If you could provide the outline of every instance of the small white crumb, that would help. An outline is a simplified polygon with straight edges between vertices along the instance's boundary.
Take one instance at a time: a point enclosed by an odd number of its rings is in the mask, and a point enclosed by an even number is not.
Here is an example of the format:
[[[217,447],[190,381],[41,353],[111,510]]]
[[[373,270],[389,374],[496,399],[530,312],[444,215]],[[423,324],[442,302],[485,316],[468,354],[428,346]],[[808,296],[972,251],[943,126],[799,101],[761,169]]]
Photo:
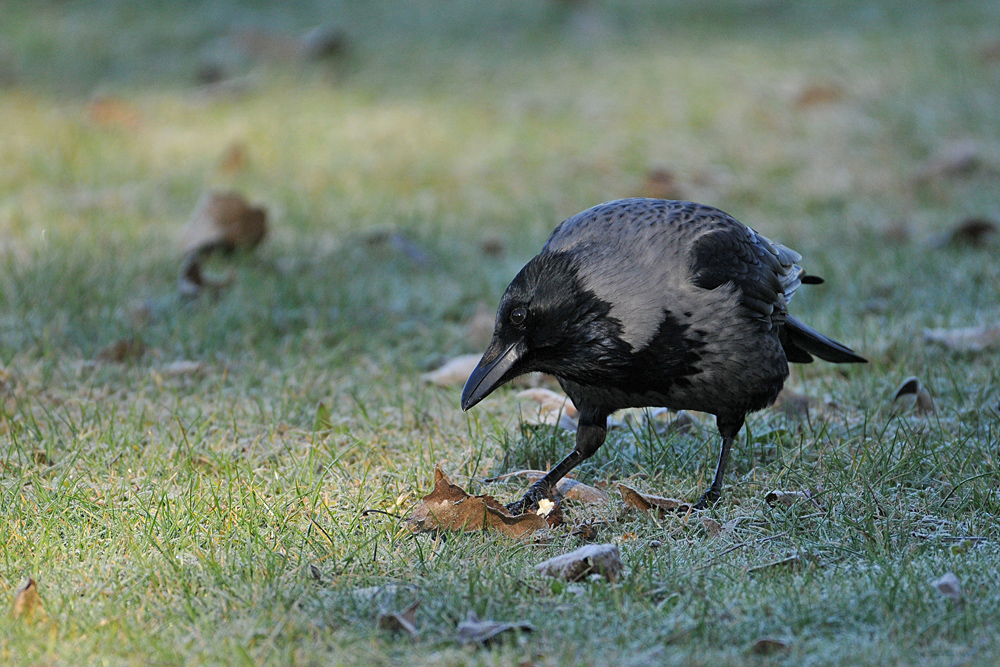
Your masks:
[[[538,504],[539,506],[536,514],[542,517],[546,517],[555,507],[555,503],[550,500],[546,499],[541,499]]]

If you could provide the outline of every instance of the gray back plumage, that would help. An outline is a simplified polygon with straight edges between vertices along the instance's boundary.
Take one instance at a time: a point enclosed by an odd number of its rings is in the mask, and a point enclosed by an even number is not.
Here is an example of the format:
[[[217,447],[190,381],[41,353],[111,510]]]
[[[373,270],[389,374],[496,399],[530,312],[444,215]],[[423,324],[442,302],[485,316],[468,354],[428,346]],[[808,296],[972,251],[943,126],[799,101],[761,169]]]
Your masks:
[[[635,198],[604,203],[573,216],[557,226],[545,245],[542,252],[567,253],[576,258],[577,271],[585,287],[613,306],[610,314],[622,323],[623,338],[635,351],[644,348],[655,335],[667,310],[684,314],[692,322],[718,320],[720,313],[735,312],[734,304],[742,304],[748,314],[767,330],[784,321],[788,302],[800,284],[802,269],[795,264],[801,255],[764,237],[720,210],[689,202]]]

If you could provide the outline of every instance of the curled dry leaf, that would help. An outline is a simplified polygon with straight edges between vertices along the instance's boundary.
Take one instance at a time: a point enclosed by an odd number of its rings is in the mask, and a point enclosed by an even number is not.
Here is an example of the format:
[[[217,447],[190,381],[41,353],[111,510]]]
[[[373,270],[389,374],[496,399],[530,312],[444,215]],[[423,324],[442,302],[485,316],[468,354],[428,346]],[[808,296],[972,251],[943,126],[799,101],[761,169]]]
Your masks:
[[[527,415],[524,423],[531,424],[543,424],[558,425],[566,430],[575,431],[577,427],[578,411],[570,399],[566,396],[545,388],[537,387],[520,391],[514,396],[519,400],[532,400],[538,405],[525,408]]]
[[[142,118],[138,108],[121,98],[105,96],[97,96],[88,104],[87,111],[90,122],[96,125],[111,127],[117,126],[133,130],[139,128],[142,123]]]
[[[642,493],[622,483],[618,483],[618,488],[623,500],[627,506],[631,507],[644,511],[648,511],[654,508],[664,512],[688,512],[692,507],[689,503],[676,499]]]
[[[899,405],[908,405],[919,415],[929,414],[935,412],[935,406],[932,398],[929,392],[920,382],[918,378],[914,377],[909,377],[900,386],[894,396],[893,403]]]
[[[299,40],[299,53],[301,58],[308,61],[318,61],[326,59],[336,59],[345,56],[349,51],[350,42],[345,31],[335,25],[321,24],[307,31]]]
[[[952,571],[931,582],[931,584],[942,596],[957,602],[961,600],[964,595],[960,581]]]
[[[811,407],[818,404],[816,400],[806,395],[797,393],[789,390],[783,390],[775,401],[773,407],[783,413],[786,418],[791,421],[808,421]]]
[[[831,84],[812,84],[803,88],[796,97],[795,104],[798,108],[807,108],[830,104],[841,101],[845,97],[845,92],[841,87]]]
[[[418,503],[407,520],[412,531],[419,532],[435,530],[466,531],[491,530],[513,537],[519,538],[548,527],[545,519],[534,513],[527,513],[517,516],[511,515],[506,508],[489,495],[471,496],[450,481],[440,468],[435,468],[435,489]]]
[[[142,341],[134,337],[116,341],[98,351],[95,356],[95,360],[104,362],[121,363],[139,358],[145,353],[146,348]]]
[[[441,387],[446,387],[464,384],[478,364],[480,359],[480,355],[468,354],[454,357],[435,370],[421,375],[422,381]]]
[[[188,225],[182,233],[182,240],[185,253],[210,251],[218,249],[228,253],[237,250],[253,250],[267,235],[267,211],[262,207],[251,206],[242,196],[234,192],[222,192],[212,191],[204,194],[197,204]]]
[[[751,653],[758,655],[769,655],[788,650],[790,647],[790,643],[783,640],[772,638],[760,638],[755,641],[749,649]]]
[[[788,507],[793,505],[800,501],[804,501],[811,500],[813,496],[812,492],[808,490],[791,491],[773,490],[766,495],[764,499],[767,504],[772,507],[779,505]]]
[[[46,615],[36,582],[31,578],[26,578],[18,587],[15,592],[11,613],[13,618],[28,623],[44,619]]]
[[[942,345],[952,351],[959,352],[979,352],[989,349],[1000,347],[1000,325],[989,325],[985,326],[949,329],[926,329],[924,333],[925,340]]]
[[[703,516],[699,518],[702,525],[710,537],[715,537],[719,535],[723,532],[723,526],[719,522],[712,518],[707,516]]]
[[[916,176],[917,182],[926,182],[946,177],[967,176],[982,168],[984,163],[978,143],[973,140],[959,140],[944,145],[926,160],[917,171]]]
[[[549,559],[535,566],[536,571],[545,575],[569,581],[579,581],[595,574],[601,575],[611,581],[617,581],[624,568],[618,547],[613,544],[607,544],[587,545],[572,552]]]
[[[224,172],[231,173],[241,171],[246,167],[248,161],[246,145],[240,141],[234,141],[225,148],[221,156],[219,164],[219,169]]]
[[[516,631],[529,633],[535,630],[531,624],[523,622],[513,623],[500,622],[489,620],[480,621],[471,611],[467,619],[457,625],[457,639],[464,644],[478,643],[484,645],[501,634]]]
[[[415,638],[419,633],[415,625],[415,613],[421,602],[419,599],[402,612],[396,613],[383,614],[378,617],[377,624],[380,629],[387,630],[393,632],[404,632],[412,638]]]
[[[946,235],[935,244],[939,247],[980,247],[986,244],[998,231],[998,226],[996,222],[986,218],[971,217],[960,222]]]
[[[684,199],[683,191],[676,177],[673,172],[665,168],[655,168],[648,171],[645,177],[640,194],[641,196],[659,199]]]

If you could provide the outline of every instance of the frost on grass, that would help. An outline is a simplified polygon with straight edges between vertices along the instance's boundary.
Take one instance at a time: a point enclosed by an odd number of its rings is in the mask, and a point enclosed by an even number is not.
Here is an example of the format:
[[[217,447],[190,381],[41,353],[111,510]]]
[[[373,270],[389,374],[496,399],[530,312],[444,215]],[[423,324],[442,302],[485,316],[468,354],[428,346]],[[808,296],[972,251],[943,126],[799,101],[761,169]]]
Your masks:
[[[435,468],[435,489],[418,503],[407,520],[412,530],[419,532],[438,530],[459,531],[469,531],[492,530],[511,537],[519,538],[550,526],[545,519],[537,514],[529,512],[518,516],[513,515],[495,499],[488,495],[471,496],[450,481],[440,468]]]

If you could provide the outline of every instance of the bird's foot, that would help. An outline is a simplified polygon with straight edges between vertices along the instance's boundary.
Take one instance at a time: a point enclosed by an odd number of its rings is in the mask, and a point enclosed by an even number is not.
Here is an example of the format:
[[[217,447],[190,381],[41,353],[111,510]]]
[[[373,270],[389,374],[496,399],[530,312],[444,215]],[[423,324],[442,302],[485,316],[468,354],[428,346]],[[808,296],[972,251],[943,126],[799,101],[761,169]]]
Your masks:
[[[521,499],[506,505],[507,510],[514,516],[537,510],[539,501],[543,499],[552,499],[550,486],[537,482],[532,485]]]
[[[692,508],[696,510],[706,509],[720,499],[721,495],[721,491],[711,488],[703,494],[699,500]]]

